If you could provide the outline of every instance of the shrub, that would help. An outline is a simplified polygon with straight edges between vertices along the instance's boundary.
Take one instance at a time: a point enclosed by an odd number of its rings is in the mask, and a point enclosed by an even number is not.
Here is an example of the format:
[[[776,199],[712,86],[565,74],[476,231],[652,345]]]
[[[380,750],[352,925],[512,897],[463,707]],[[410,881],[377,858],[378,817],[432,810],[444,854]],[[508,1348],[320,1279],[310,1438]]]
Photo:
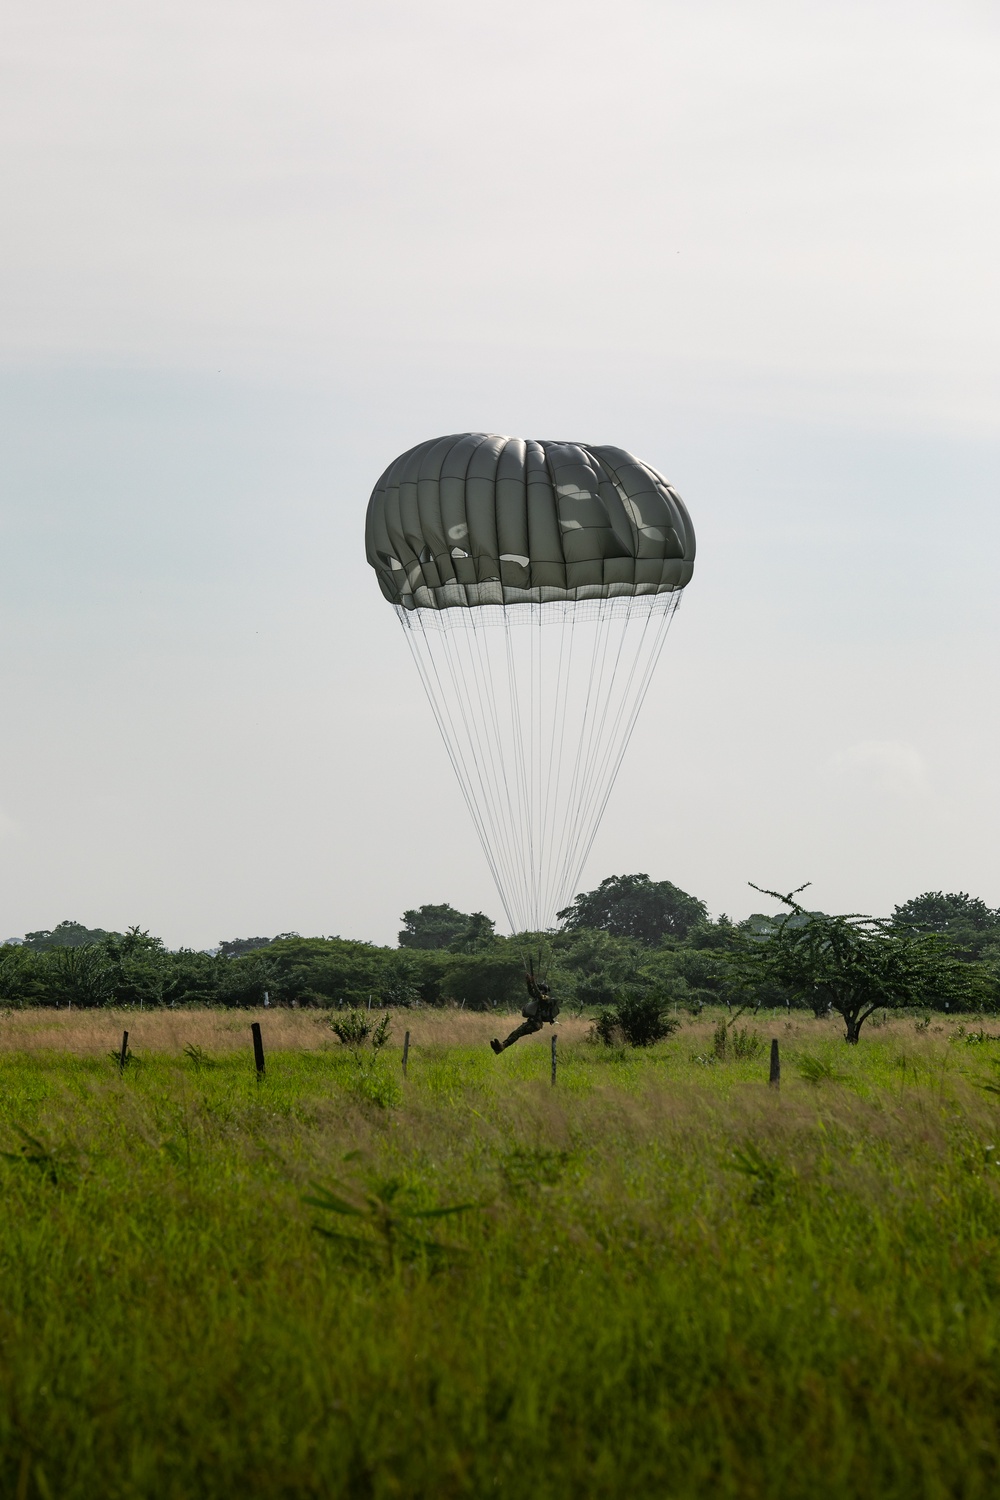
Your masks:
[[[608,1046],[625,1044],[634,1047],[646,1047],[671,1035],[679,1025],[677,1019],[666,1014],[665,1003],[659,996],[647,994],[622,997],[613,1007],[602,1010],[595,1023],[595,1035]]]
[[[369,1041],[373,1055],[377,1054],[391,1037],[391,1019],[387,1011],[377,1023],[373,1022],[370,1012],[353,1009],[344,1014],[336,1014],[330,1021],[331,1027],[343,1045],[349,1048],[358,1056]]]
[[[733,1021],[728,1022],[723,1019],[716,1026],[713,1036],[713,1054],[718,1061],[745,1061],[758,1059],[765,1051],[765,1043],[759,1032],[754,1029],[735,1027]]]

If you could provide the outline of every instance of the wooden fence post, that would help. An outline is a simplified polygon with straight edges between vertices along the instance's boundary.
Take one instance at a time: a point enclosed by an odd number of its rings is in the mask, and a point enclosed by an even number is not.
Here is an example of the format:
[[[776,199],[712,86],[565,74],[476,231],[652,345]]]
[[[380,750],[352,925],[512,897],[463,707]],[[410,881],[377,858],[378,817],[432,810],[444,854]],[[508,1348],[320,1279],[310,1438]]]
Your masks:
[[[260,1023],[254,1022],[251,1027],[257,1080],[262,1080],[265,1075],[265,1062]]]
[[[405,1031],[402,1058],[402,1071],[404,1078],[407,1074],[408,1055],[410,1040],[410,1030]]]
[[[777,1038],[773,1038],[771,1043],[770,1062],[770,1070],[769,1085],[774,1088],[780,1088],[780,1070],[779,1043]]]
[[[551,1084],[555,1087],[557,1074],[557,1033],[553,1032],[551,1039]]]
[[[129,1034],[127,1030],[123,1032],[123,1036],[119,1059],[119,1072],[123,1075],[128,1059],[128,1038]]]

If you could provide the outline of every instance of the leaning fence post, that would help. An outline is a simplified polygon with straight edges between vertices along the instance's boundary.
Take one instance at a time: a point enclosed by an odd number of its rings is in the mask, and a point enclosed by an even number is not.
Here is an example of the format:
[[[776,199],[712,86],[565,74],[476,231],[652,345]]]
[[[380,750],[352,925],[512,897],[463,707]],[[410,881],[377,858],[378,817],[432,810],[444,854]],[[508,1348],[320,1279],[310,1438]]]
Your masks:
[[[257,1080],[263,1080],[265,1073],[265,1063],[260,1024],[256,1022],[251,1025]]]
[[[123,1075],[128,1059],[128,1038],[129,1034],[126,1029],[123,1034],[119,1060],[119,1072]]]
[[[773,1038],[771,1043],[770,1062],[770,1069],[769,1086],[776,1088],[780,1088],[780,1070],[779,1043],[777,1038]]]
[[[410,1042],[410,1030],[405,1031],[402,1058],[402,1071],[404,1078],[407,1073],[409,1044]]]
[[[551,1084],[555,1087],[557,1072],[557,1034],[554,1032],[551,1038]]]

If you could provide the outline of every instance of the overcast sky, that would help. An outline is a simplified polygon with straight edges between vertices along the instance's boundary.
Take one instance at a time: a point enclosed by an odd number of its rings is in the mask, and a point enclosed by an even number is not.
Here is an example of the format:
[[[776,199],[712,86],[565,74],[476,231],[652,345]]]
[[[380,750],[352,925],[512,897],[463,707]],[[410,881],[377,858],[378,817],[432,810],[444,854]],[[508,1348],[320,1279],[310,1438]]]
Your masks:
[[[664,472],[690,505],[699,560],[583,883],[637,869],[670,879],[736,917],[763,906],[746,881],[789,887],[811,879],[816,906],[881,911],[927,888],[966,889],[1000,906],[1000,708],[998,702],[1000,511],[1000,21],[988,2],[586,0],[169,1],[9,0],[0,15],[0,505],[3,735],[0,741],[0,938],[71,918],[108,927],[140,922],[176,946],[290,929],[393,941],[404,906],[436,901],[500,911],[396,621],[363,558],[363,517],[371,486],[394,455],[426,437],[468,429],[619,444]],[[633,819],[628,787],[640,776],[661,790]]]

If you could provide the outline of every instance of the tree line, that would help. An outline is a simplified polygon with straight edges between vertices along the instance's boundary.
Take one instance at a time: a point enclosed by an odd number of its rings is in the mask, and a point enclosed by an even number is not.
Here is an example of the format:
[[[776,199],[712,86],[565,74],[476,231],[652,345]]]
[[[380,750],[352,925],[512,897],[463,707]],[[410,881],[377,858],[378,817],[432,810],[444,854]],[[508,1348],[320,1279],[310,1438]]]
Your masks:
[[[855,1041],[865,1020],[880,1008],[993,1011],[1000,1000],[1000,912],[966,893],[928,892],[896,907],[890,917],[832,916],[806,908],[802,891],[766,893],[785,907],[778,917],[755,913],[742,922],[710,917],[705,903],[669,882],[634,874],[610,877],[560,911],[556,930],[500,937],[488,915],[430,903],[404,912],[396,948],[338,937],[303,937],[295,933],[227,940],[214,951],[168,950],[160,939],[135,926],[122,934],[67,921],[0,945],[0,1003],[9,1006],[293,1005],[358,1007],[457,1004],[473,1009],[518,1009],[523,1001],[525,965],[545,975],[566,1009],[598,1014],[609,1028],[618,1014],[697,1013],[704,1005],[806,1007],[821,1015],[835,1010],[844,1018],[847,1040]]]

